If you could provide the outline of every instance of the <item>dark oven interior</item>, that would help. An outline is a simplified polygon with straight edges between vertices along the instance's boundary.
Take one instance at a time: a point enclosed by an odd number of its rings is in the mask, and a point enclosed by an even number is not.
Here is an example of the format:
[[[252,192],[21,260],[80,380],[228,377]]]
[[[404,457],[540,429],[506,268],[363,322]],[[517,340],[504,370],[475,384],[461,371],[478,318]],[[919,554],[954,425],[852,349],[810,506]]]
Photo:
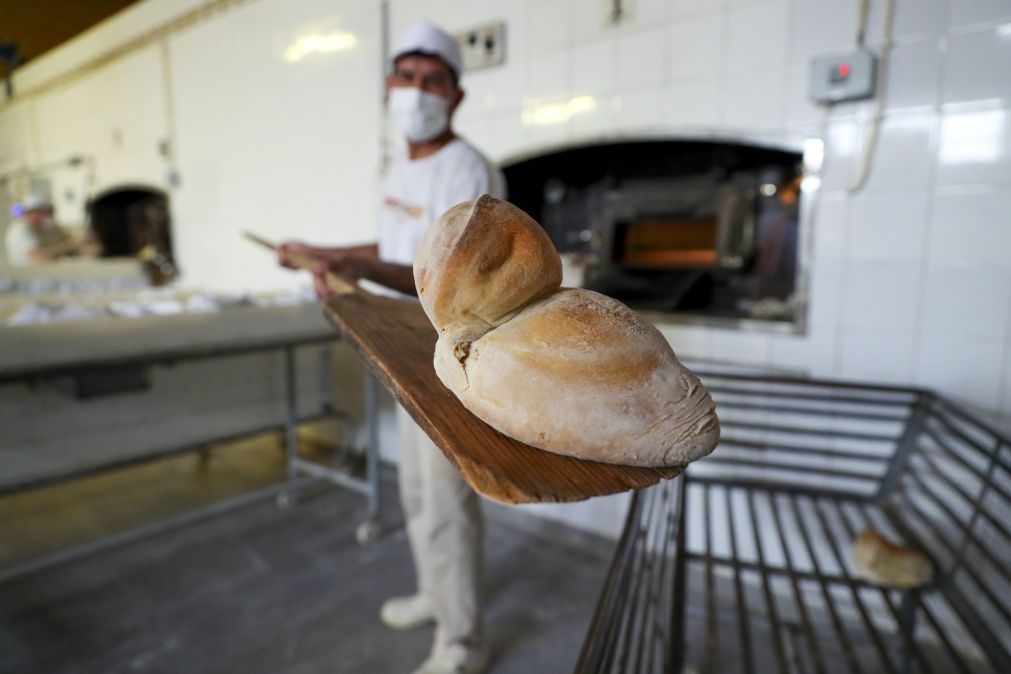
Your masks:
[[[143,261],[153,283],[158,285],[174,278],[178,273],[174,260],[171,229],[171,223],[168,198],[163,192],[140,186],[125,186],[106,191],[89,202],[88,211],[91,229],[100,244],[102,257],[136,257]]]
[[[542,223],[561,254],[580,271],[580,285],[615,297],[637,308],[718,316],[793,321],[797,271],[801,154],[734,142],[651,140],[575,147],[519,161],[505,168],[510,199]]]

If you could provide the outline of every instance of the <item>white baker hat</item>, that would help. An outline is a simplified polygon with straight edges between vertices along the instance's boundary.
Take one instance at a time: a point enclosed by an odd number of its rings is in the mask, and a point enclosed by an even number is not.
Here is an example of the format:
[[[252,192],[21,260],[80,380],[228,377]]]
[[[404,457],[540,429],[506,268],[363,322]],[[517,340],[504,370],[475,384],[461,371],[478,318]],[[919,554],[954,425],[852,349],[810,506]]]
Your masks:
[[[42,193],[30,193],[22,200],[22,207],[24,211],[26,211],[43,208],[47,208],[52,206],[52,202],[49,196]]]
[[[407,28],[393,48],[390,57],[391,62],[395,62],[400,56],[411,53],[420,53],[439,57],[452,69],[458,78],[462,75],[463,65],[463,60],[460,48],[456,40],[443,29],[427,21],[421,21]]]

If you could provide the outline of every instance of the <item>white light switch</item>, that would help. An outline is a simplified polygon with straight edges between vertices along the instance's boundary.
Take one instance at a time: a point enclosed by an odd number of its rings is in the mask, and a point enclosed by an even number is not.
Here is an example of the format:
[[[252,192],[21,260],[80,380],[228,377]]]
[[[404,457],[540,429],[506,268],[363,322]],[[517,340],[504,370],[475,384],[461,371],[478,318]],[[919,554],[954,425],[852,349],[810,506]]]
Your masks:
[[[464,70],[469,71],[503,64],[505,60],[505,53],[506,27],[504,22],[495,22],[482,25],[475,28],[457,33],[455,37],[460,46],[464,62]]]
[[[810,89],[812,99],[817,103],[830,104],[850,100],[857,100],[871,97],[875,94],[876,66],[876,58],[873,53],[866,49],[859,49],[848,53],[819,57],[812,60]]]

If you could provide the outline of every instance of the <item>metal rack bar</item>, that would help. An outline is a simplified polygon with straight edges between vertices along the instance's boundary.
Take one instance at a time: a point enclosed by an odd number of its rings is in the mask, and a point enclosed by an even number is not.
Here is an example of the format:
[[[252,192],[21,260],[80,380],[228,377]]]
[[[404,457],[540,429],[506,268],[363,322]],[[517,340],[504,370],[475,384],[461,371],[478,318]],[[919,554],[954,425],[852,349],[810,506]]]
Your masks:
[[[803,594],[796,576],[791,575],[790,580],[793,591],[793,595],[801,620],[802,630],[810,653],[813,659],[816,672],[824,672],[825,668],[821,651],[818,647],[811,620],[806,606],[803,600]],[[772,520],[775,524],[774,528],[780,547],[788,567],[794,568],[791,552],[783,534],[784,529],[782,517],[779,508],[776,507],[775,498],[770,494],[770,509],[773,516]]]
[[[877,421],[905,422],[907,414],[876,414],[868,412],[854,412],[842,410],[835,410],[805,406],[787,405],[773,405],[757,403],[747,403],[724,399],[717,396],[720,409],[735,409],[792,414],[823,414],[832,418],[839,418],[859,420]]]
[[[761,570],[761,581],[772,629],[772,636],[774,652],[781,671],[788,671],[787,661],[781,637],[783,630],[778,615],[775,602],[770,588],[768,567],[766,565],[761,541],[756,541],[756,552],[758,559],[758,564]],[[747,488],[745,492],[749,507],[748,511],[750,516],[752,529],[756,534],[760,531],[757,516],[753,490]]]
[[[952,569],[956,568],[965,550],[964,546],[958,545],[948,540],[948,536],[932,523],[929,516],[915,500],[909,498],[909,504],[933,531],[935,535],[934,540],[943,543],[946,548],[950,550],[953,562]],[[977,551],[989,561],[1006,578],[1011,576],[1011,569],[1001,560],[994,555],[990,547],[977,539],[967,527],[963,532],[963,542],[971,542]],[[932,497],[934,502],[958,528],[962,525],[958,517],[950,508],[943,497],[939,495],[924,481],[914,472],[909,472],[906,477],[914,482],[924,492]],[[987,595],[1001,610],[1006,620],[1011,621],[1011,610],[1000,605],[992,594],[987,589]],[[981,580],[973,569],[966,567],[966,571],[979,585],[984,586]]]
[[[901,436],[894,436],[875,433],[835,431],[814,427],[809,428],[741,421],[733,420],[732,428],[743,428],[758,431],[788,434],[793,435],[816,435],[828,437],[889,442],[899,441]]]
[[[880,635],[874,625],[854,582],[850,579],[845,563],[833,537],[827,521],[816,500],[807,511],[815,513],[824,536],[819,539],[829,541],[829,549],[843,577],[842,585],[849,589],[849,595],[857,609],[866,632],[872,639],[885,666],[888,671],[896,671],[889,658],[887,649],[881,639]]]
[[[636,534],[638,554],[634,569],[631,599],[624,617],[624,629],[622,639],[621,665],[617,671],[625,672],[629,671],[629,659],[632,653],[630,643],[634,637],[635,627],[641,627],[638,622],[643,618],[638,609],[643,592],[643,584],[650,567],[650,558],[648,538],[652,528],[652,524],[657,508],[657,499],[654,492],[649,492],[647,497],[646,518],[641,522]]]
[[[740,570],[734,566],[733,571],[735,590],[735,599],[738,611],[737,619],[740,642],[743,652],[744,668],[746,672],[753,672],[753,660],[752,647],[748,627],[749,623]],[[734,559],[738,558],[736,535],[733,512],[729,488],[725,488],[723,492],[726,511],[731,554]]]
[[[713,456],[706,459],[709,465],[722,464],[760,468],[769,470],[794,471],[801,471],[808,475],[821,475],[827,477],[847,477],[864,480],[873,480],[882,476],[875,473],[825,468],[814,468],[802,465],[782,463],[758,459]]]
[[[890,456],[885,454],[875,454],[838,450],[825,449],[808,446],[777,444],[773,445],[765,441],[751,440],[725,435],[720,438],[720,446],[742,447],[757,450],[765,450],[789,453],[795,453],[807,456],[813,456],[825,458],[838,458],[872,462],[885,463],[889,462]]]
[[[828,588],[828,584],[821,571],[820,564],[805,522],[797,505],[797,501],[795,496],[790,495],[785,498],[790,505],[793,516],[797,523],[804,545],[818,578],[817,582],[830,617],[839,639],[850,667],[850,671],[859,672],[863,671],[859,665],[859,661],[837,611]],[[894,671],[888,662],[888,671]]]
[[[676,482],[662,491],[664,501],[667,505],[667,525],[664,534],[660,557],[660,575],[658,581],[651,626],[650,639],[658,643],[650,645],[648,659],[646,665],[646,672],[652,672],[656,663],[656,654],[659,649],[661,660],[667,660],[669,649],[665,641],[665,633],[656,622],[661,618],[664,607],[663,596],[668,568],[672,565],[667,562],[672,541],[675,537],[676,531],[675,527],[684,527],[684,521],[669,504],[672,497],[670,493],[672,489],[677,491],[679,497],[684,488],[684,482]]]
[[[929,451],[921,447],[922,451],[918,452],[915,458],[923,460],[930,467],[932,475],[940,479],[970,504],[979,502],[986,487],[985,483],[981,485],[980,493],[975,496],[968,493],[963,485],[950,477],[949,473],[941,468],[932,457]],[[1006,527],[1004,523],[997,519],[985,509],[980,508],[975,511],[1005,537],[1011,539],[1011,530]]]
[[[704,516],[704,525],[706,590],[707,610],[706,651],[707,655],[706,663],[711,668],[716,659],[718,641],[717,616],[715,601],[715,585],[712,549],[712,524],[710,486],[706,484],[702,488]],[[681,555],[687,558],[683,551]]]
[[[624,584],[627,574],[622,571],[626,568],[627,557],[631,552],[630,542],[634,531],[634,523],[641,511],[642,491],[633,492],[621,536],[618,542],[617,554],[613,558],[590,625],[589,637],[584,641],[576,668],[579,672],[601,671],[600,664],[607,640],[607,634],[614,621],[609,619],[614,614],[622,596],[621,589]]]

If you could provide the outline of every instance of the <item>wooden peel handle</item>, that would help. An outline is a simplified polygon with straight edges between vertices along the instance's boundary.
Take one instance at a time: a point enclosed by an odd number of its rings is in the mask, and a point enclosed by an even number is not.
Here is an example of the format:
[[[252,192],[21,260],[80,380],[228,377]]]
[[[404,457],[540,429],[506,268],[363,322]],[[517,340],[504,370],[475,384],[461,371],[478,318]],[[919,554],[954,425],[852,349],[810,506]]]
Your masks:
[[[327,273],[326,278],[328,285],[336,294],[350,294],[358,291],[357,285],[346,279],[331,273]],[[315,268],[319,261],[312,257],[295,253],[289,253],[285,256],[291,265],[299,269],[311,270]],[[245,230],[242,234],[249,240],[271,251],[276,253],[280,246],[260,236]]]

